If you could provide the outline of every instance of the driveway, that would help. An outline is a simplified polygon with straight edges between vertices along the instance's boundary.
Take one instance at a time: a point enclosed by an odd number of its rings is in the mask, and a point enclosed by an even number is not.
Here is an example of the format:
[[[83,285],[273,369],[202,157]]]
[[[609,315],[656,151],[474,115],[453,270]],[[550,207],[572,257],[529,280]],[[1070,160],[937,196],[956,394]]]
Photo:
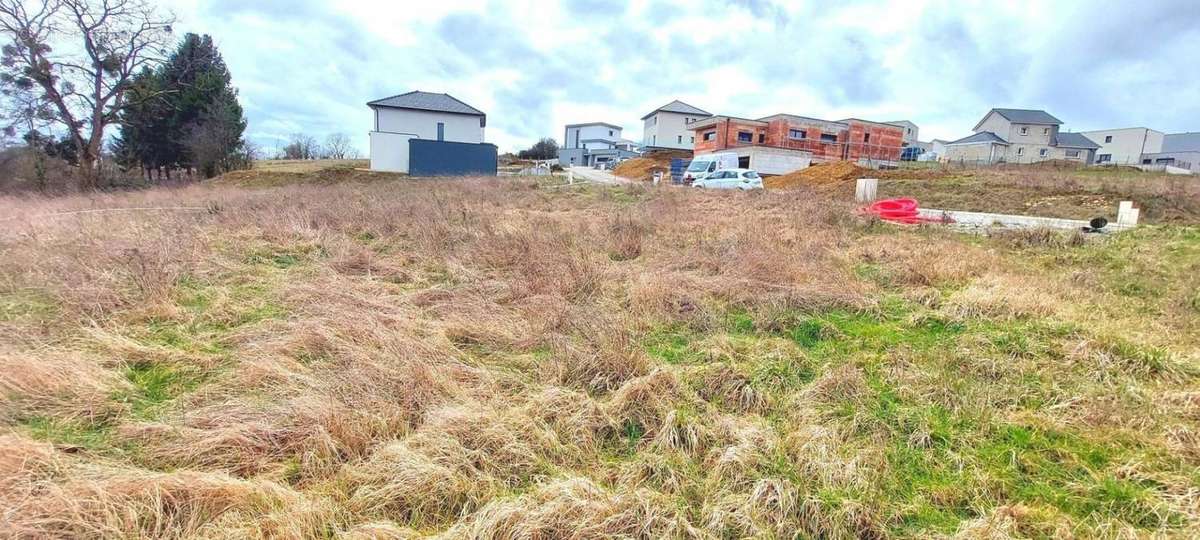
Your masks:
[[[627,179],[618,177],[608,171],[595,169],[588,167],[575,166],[568,169],[574,173],[576,180],[582,180],[592,182],[610,184],[621,184],[631,182]]]

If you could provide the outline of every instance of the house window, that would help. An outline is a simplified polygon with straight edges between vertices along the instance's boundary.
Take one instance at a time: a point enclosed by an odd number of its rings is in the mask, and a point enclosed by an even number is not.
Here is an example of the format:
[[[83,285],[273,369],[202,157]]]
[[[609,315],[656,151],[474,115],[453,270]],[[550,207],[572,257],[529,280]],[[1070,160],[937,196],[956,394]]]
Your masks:
[[[1172,164],[1176,161],[1175,160],[1174,158],[1159,158],[1155,160],[1155,164],[1159,164],[1168,165]]]
[[[1069,158],[1075,158],[1079,157],[1079,151],[1077,150],[1068,150],[1065,155]]]
[[[653,118],[652,116],[652,124],[655,125],[657,124],[657,116],[656,114]]]
[[[823,142],[837,142],[837,134],[821,134],[819,139]]]
[[[715,135],[716,133],[715,131],[712,131],[704,133],[703,138],[704,141],[710,141],[715,139]]]
[[[610,137],[614,135],[614,134],[613,130],[609,130],[608,133],[608,134]]]
[[[1113,138],[1110,134],[1109,136],[1105,136],[1105,143],[1112,143]]]
[[[1022,147],[1018,147],[1017,150],[1017,154],[1018,156],[1023,155],[1023,152],[1024,148]]]
[[[1023,135],[1027,135],[1028,133],[1028,127],[1021,127],[1020,130],[1020,134]]]
[[[1044,149],[1040,149],[1039,154],[1042,157],[1046,157],[1048,154],[1048,149],[1042,148]]]
[[[1142,164],[1147,164],[1147,165],[1152,163],[1152,160],[1150,159],[1143,159],[1142,162]]]
[[[1044,128],[1043,134],[1045,135],[1049,135],[1050,129],[1048,128]]]
[[[805,130],[793,129],[789,129],[789,137],[792,139],[807,139],[807,134]]]
[[[445,124],[440,121],[437,125],[437,141],[444,141],[444,132]]]
[[[765,141],[765,134],[761,133],[758,136],[758,142],[759,144],[763,144]]]
[[[677,136],[677,143],[681,144],[682,142],[682,135],[678,135],[680,136]]]
[[[745,132],[739,131],[737,137],[738,142],[744,142],[748,143],[753,141],[753,134],[749,132]]]
[[[864,143],[869,143],[870,141],[870,133],[865,133],[864,136]]]
[[[655,144],[656,144],[656,135],[652,135],[652,145]]]
[[[1111,154],[1100,154],[1098,155],[1097,156],[1097,162],[1099,163],[1110,162],[1112,157]]]
[[[693,143],[694,143],[694,136],[692,136],[691,138],[690,136],[690,141],[688,142]]]

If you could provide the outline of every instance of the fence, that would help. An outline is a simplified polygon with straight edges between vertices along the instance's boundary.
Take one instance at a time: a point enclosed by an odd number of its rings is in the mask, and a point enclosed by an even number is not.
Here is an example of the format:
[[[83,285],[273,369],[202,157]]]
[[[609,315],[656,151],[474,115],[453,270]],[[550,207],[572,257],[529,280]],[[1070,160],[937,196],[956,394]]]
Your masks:
[[[408,168],[410,176],[435,176],[478,175],[495,176],[497,172],[497,146],[486,143],[477,144],[445,141],[410,139],[408,142],[410,151]]]

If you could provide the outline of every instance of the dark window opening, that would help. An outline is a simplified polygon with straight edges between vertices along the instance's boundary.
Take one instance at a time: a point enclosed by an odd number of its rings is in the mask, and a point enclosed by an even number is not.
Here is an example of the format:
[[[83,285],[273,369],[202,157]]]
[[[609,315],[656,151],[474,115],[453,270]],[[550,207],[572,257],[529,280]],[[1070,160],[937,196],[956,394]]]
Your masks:
[[[703,136],[703,140],[708,141],[714,140],[715,138],[715,131],[713,132],[706,132]]]
[[[837,142],[837,134],[821,134],[820,139],[823,142]]]
[[[739,156],[738,161],[738,168],[750,168],[750,156]]]
[[[752,133],[748,132],[738,132],[737,138],[739,142],[752,142],[753,138]]]
[[[682,135],[678,135],[680,136],[677,136],[677,142],[681,144],[682,142]]]
[[[793,139],[807,139],[807,134],[805,130],[791,129],[789,132],[789,137]]]
[[[870,141],[870,133],[865,133],[864,136],[864,143],[869,143]]]
[[[761,144],[765,142],[765,134],[761,134],[761,132],[758,136],[758,142]]]
[[[437,125],[437,141],[444,141],[444,131],[445,125],[440,121]]]
[[[1113,138],[1110,134],[1109,136],[1105,136],[1105,143],[1111,143],[1113,139]]]

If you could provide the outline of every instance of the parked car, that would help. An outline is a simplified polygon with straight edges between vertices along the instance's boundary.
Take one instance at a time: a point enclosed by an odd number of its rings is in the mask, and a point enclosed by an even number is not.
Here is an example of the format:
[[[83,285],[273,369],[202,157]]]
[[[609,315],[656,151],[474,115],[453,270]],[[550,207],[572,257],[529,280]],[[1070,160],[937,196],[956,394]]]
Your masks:
[[[696,180],[692,183],[692,187],[714,189],[736,189],[744,191],[759,189],[763,189],[762,177],[755,170],[740,168],[716,170],[701,179]]]
[[[683,182],[686,184],[691,184],[696,180],[701,179],[719,170],[728,169],[733,169],[738,167],[738,156],[730,152],[696,155],[683,174]]]
[[[924,153],[925,149],[915,146],[911,146],[903,148],[901,155],[901,161],[917,161],[919,157]]]

